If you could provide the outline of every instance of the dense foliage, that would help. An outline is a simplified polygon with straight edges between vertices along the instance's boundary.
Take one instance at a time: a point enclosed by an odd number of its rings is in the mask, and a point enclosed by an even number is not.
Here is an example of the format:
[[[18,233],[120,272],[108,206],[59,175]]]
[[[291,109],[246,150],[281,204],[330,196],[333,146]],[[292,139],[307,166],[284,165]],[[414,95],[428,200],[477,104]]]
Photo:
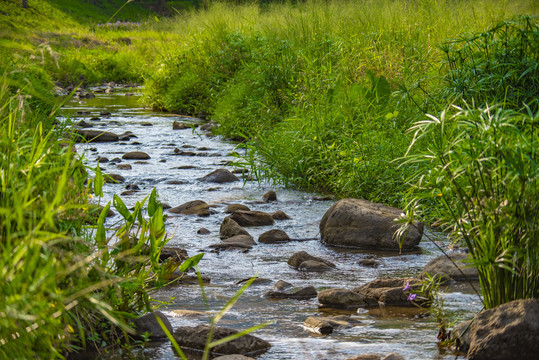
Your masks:
[[[475,84],[479,73],[468,65],[483,67],[485,72],[493,71],[507,83],[536,81],[535,72],[525,74],[525,79],[518,80],[518,72],[513,70],[514,81],[509,79],[505,70],[490,64],[494,60],[488,57],[479,65],[470,44],[462,51],[463,40],[448,43],[448,39],[483,30],[510,16],[529,10],[525,5],[493,1],[487,10],[482,2],[450,1],[397,2],[391,1],[364,2],[308,1],[293,5],[274,4],[233,6],[215,3],[206,10],[190,14],[171,24],[170,31],[183,35],[177,47],[164,49],[163,58],[146,80],[146,103],[158,109],[208,116],[220,124],[217,133],[243,142],[249,153],[241,162],[252,167],[253,173],[303,188],[402,206],[407,180],[417,169],[418,163],[401,166],[394,160],[403,156],[412,137],[405,131],[425,113],[440,111],[449,103],[473,90],[462,90],[455,82],[473,84],[477,102],[489,96],[478,87],[489,88],[495,83]],[[511,55],[504,34],[521,31],[514,25],[500,26],[478,37],[492,40],[497,48],[506,49],[506,58],[517,59],[517,50]],[[531,37],[521,48],[529,55],[535,51]],[[476,35],[470,35],[468,42],[482,47]],[[533,28],[535,21],[529,17],[527,26]],[[504,62],[506,70],[515,66]],[[530,87],[517,83],[520,90]]]

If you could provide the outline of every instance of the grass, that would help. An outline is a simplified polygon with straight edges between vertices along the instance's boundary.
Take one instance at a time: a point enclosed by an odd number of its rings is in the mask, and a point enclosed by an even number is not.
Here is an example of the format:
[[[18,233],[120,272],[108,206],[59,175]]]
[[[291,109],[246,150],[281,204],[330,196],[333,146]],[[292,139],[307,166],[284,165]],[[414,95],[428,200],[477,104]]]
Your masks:
[[[234,5],[216,2],[208,8],[179,17],[168,25],[167,30],[182,39],[175,47],[165,49],[153,72],[146,79],[145,102],[157,109],[207,116],[219,123],[218,134],[241,141],[252,154],[239,161],[252,167],[254,173],[301,188],[333,193],[343,197],[357,197],[402,207],[408,179],[418,168],[414,165],[399,167],[393,160],[403,156],[412,138],[405,130],[425,113],[439,111],[459,94],[445,90],[452,74],[447,62],[447,49],[441,47],[448,40],[473,32],[480,32],[499,22],[520,14],[537,14],[537,6],[532,2],[491,1],[487,2],[447,1],[404,2],[384,1],[358,3],[345,1],[308,1],[295,4],[282,3]]]
[[[165,263],[159,262],[160,251],[168,240],[164,226],[163,213],[155,190],[130,213],[119,197],[115,196],[113,205],[123,218],[115,232],[105,228],[105,217],[111,205],[107,204],[96,214],[95,205],[89,205],[90,192],[102,197],[103,177],[97,167],[95,179],[88,179],[88,173],[81,158],[72,150],[73,143],[60,137],[65,134],[65,129],[53,127],[55,112],[44,112],[38,107],[26,103],[24,93],[33,94],[34,89],[23,89],[12,95],[10,74],[5,74],[0,83],[0,147],[2,151],[0,155],[0,273],[2,300],[0,304],[0,358],[63,358],[70,351],[89,350],[102,352],[111,347],[120,346],[136,339],[128,320],[152,309],[150,292],[167,284],[169,275],[181,265],[171,258]],[[183,271],[197,264],[199,256],[182,264]]]

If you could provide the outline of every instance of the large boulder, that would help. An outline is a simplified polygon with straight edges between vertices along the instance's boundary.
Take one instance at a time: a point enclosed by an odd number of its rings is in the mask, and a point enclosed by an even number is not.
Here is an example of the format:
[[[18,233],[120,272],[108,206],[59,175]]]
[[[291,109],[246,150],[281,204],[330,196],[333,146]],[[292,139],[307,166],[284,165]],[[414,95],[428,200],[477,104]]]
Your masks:
[[[246,235],[250,236],[250,234],[244,229],[235,221],[229,217],[225,217],[222,222],[220,228],[220,239],[225,239],[238,235]]]
[[[468,254],[464,253],[453,253],[448,256],[442,255],[430,261],[421,272],[420,277],[423,279],[428,274],[436,278],[440,278],[451,279],[455,281],[463,281],[478,280],[479,278],[478,272],[476,267],[470,265]]]
[[[138,318],[132,320],[133,326],[139,336],[147,332],[150,336],[150,340],[154,341],[159,340],[166,340],[167,336],[158,322],[156,318],[159,317],[165,326],[168,331],[172,334],[173,329],[170,323],[164,314],[159,311],[154,311],[154,312],[146,314]]]
[[[321,240],[328,245],[362,249],[389,250],[399,251],[399,246],[395,233],[401,226],[393,221],[403,212],[398,209],[360,199],[343,199],[331,206],[322,218],[320,225]],[[419,244],[423,233],[423,223],[416,223],[415,226],[409,226],[403,240],[402,250],[410,250]]]
[[[258,211],[249,211],[239,210],[232,213],[229,217],[235,221],[241,226],[249,227],[256,226],[263,226],[272,225],[274,222],[274,220],[270,214],[264,212]]]
[[[469,328],[469,349],[467,355],[470,360],[487,360],[534,359],[539,353],[539,299],[517,300],[483,311],[476,316]]]
[[[248,334],[216,346],[211,349],[211,355],[215,356],[220,355],[229,355],[233,354],[250,355],[254,355],[261,354],[267,351],[271,346],[268,342],[252,335]],[[174,333],[174,337],[180,347],[193,350],[203,351],[205,347],[207,338],[210,332],[210,327],[206,325],[199,325],[195,327],[189,327],[183,326],[176,329]],[[223,338],[237,334],[237,330],[224,327],[214,327],[213,332],[212,341],[216,341]]]
[[[119,136],[116,134],[110,132],[97,130],[81,129],[74,130],[75,138],[75,142],[115,142],[119,141]]]
[[[202,217],[206,217],[210,215],[209,206],[206,202],[199,200],[194,200],[168,210],[171,213],[190,215],[196,215]]]
[[[233,174],[229,171],[225,169],[218,169],[208,174],[199,180],[206,182],[219,183],[225,183],[239,181],[239,178],[238,178]]]

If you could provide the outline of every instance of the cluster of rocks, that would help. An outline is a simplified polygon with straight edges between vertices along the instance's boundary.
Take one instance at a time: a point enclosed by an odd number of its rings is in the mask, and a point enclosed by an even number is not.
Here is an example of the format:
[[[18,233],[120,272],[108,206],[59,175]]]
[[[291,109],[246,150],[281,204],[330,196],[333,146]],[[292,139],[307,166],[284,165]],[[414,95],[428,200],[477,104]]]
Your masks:
[[[417,278],[378,278],[364,285],[350,289],[331,288],[318,291],[313,285],[297,289],[291,284],[281,280],[263,295],[269,299],[279,300],[283,299],[306,300],[317,298],[320,308],[352,309],[377,306],[412,306],[418,304],[420,300],[410,301],[409,293],[419,289],[422,280],[430,276],[447,281],[477,281],[478,274],[465,253],[453,253],[432,259]],[[492,359],[533,358],[539,349],[536,340],[539,336],[539,299],[528,299],[514,302],[481,312],[475,319],[458,325],[451,333],[451,338],[455,339],[458,350],[466,354],[471,359]],[[400,225],[394,221],[402,212],[398,209],[358,199],[343,199],[331,206],[321,219],[320,226],[321,241],[328,246],[367,250],[412,251],[417,249],[423,234],[423,224],[417,222],[409,225],[402,231],[398,232]],[[259,244],[272,244],[293,241],[282,229],[271,229],[261,234],[256,241],[245,228],[274,225],[278,221],[291,219],[282,209],[271,213],[252,210],[244,204],[229,204],[224,211],[228,215],[223,219],[219,231],[220,242],[209,246],[213,251],[234,250],[246,251]],[[167,336],[156,320],[158,317],[183,350],[203,351],[210,330],[209,326],[179,327],[174,330],[164,314],[160,312],[153,312],[134,320],[133,325],[139,333],[150,333],[150,339],[154,341],[166,340]],[[244,359],[267,351],[271,347],[268,342],[251,335],[247,335],[212,348],[212,356],[222,359]],[[303,325],[307,331],[327,336],[337,330],[361,325],[360,321],[349,315],[334,316],[308,316]],[[81,119],[73,131],[76,142],[106,142],[127,141],[137,136],[129,131],[120,135],[105,131],[89,129],[93,125]],[[332,271],[338,267],[332,262],[301,251],[291,255],[287,262],[289,266],[299,271],[310,272]],[[206,217],[216,213],[209,204],[201,200],[194,200],[169,209],[170,214],[192,215]],[[121,158],[109,160],[103,157],[98,158],[99,163],[115,163],[118,169],[127,170],[132,168],[131,164],[121,162],[127,160],[145,161],[151,158],[149,154],[139,151],[125,153]],[[224,169],[218,169],[199,179],[203,182],[220,184],[241,181],[234,173]],[[188,258],[185,250],[176,248],[165,248],[161,253],[160,261],[171,259],[179,264]],[[370,354],[353,357],[348,360],[394,360],[403,359],[400,355],[392,353],[385,356]],[[223,327],[214,327],[213,341],[236,334],[236,330]],[[172,130],[194,129],[197,123],[173,121]],[[110,173],[105,176],[106,182],[122,183],[126,180],[119,174]],[[277,195],[273,190],[264,195],[262,201],[268,203],[277,201]],[[196,156],[200,154],[189,150],[175,149],[175,155]],[[128,184],[123,194],[128,195],[139,190],[138,185]],[[361,265],[375,267],[379,265],[374,259],[362,259]],[[265,285],[274,281],[267,279],[256,279],[252,285]],[[204,124],[200,128],[209,133],[216,124]],[[80,91],[77,98],[91,98],[93,94]],[[210,233],[208,229],[200,229],[199,234]],[[99,116],[108,117],[111,113],[101,112]],[[141,126],[151,126],[151,123],[141,123]],[[173,274],[179,278],[186,274]],[[100,119],[94,116],[91,121]],[[397,232],[403,236],[397,238]],[[187,316],[185,311],[181,316]]]

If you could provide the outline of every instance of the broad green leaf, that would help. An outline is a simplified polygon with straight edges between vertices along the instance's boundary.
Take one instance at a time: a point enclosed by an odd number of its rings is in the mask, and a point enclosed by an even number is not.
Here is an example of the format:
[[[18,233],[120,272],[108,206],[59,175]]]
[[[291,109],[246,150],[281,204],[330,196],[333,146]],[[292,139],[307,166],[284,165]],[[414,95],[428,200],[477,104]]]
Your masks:
[[[131,222],[131,214],[119,196],[115,194],[113,197],[113,204],[116,210],[123,216],[125,220]]]
[[[151,217],[153,217],[158,207],[160,206],[157,200],[157,193],[155,188],[153,188],[148,201],[148,215]]]
[[[99,197],[103,197],[103,191],[102,191],[104,179],[103,180],[103,175],[99,166],[99,162],[97,162],[97,165],[95,170],[94,187],[94,194]]]
[[[204,255],[204,253],[201,253],[187,259],[182,263],[178,269],[180,272],[184,272],[189,269],[197,265]]]
[[[106,233],[104,225],[105,220],[108,213],[110,209],[110,202],[108,202],[106,206],[103,209],[100,214],[97,225],[96,238],[96,242],[101,246],[107,245],[106,244]]]

